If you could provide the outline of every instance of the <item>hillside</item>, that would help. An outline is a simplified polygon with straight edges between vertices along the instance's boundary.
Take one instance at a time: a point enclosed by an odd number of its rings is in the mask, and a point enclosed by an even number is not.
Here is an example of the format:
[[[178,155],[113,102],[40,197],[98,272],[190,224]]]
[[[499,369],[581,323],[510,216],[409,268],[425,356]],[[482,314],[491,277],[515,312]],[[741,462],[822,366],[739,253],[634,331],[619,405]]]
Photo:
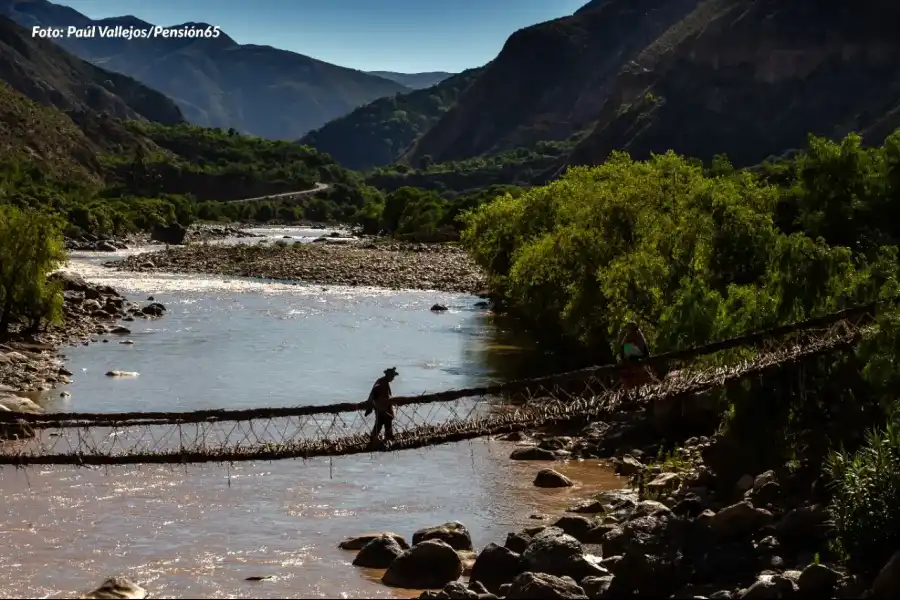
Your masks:
[[[392,163],[398,159],[418,137],[427,131],[456,103],[458,97],[476,78],[483,69],[473,69],[453,76],[432,87],[386,98],[381,98],[327,124],[303,137],[300,141],[332,156],[344,167],[356,170],[363,170]]]
[[[5,17],[0,16],[0,80],[40,104],[52,106],[64,111],[91,111],[122,119],[149,120],[167,124],[176,124],[184,121],[182,113],[170,99],[128,77],[96,67],[75,57],[51,42],[33,38],[30,33]]]
[[[441,71],[433,72],[411,73],[400,73],[388,71],[370,71],[367,73],[380,77],[394,81],[413,90],[425,89],[434,86],[451,77],[456,74]]]
[[[545,140],[565,140],[592,127],[621,68],[697,5],[699,0],[610,0],[592,3],[573,15],[519,30],[510,36],[500,53],[435,126],[419,139],[407,156],[414,163],[427,155],[439,163],[499,152]]]
[[[176,102],[190,123],[204,126],[228,128],[272,139],[297,139],[309,131],[376,99],[410,90],[395,81],[316,60],[306,56],[266,46],[242,45],[222,33],[214,38],[151,39],[67,38],[59,40],[60,45],[80,58],[135,79],[167,95]],[[93,20],[72,9],[42,0],[0,0],[0,15],[5,15],[26,27],[37,25],[51,26],[122,25],[140,27],[153,27],[133,17]],[[206,28],[204,24],[192,23],[187,25]]]
[[[848,4],[832,2],[786,3],[773,0],[717,0],[698,8],[638,56],[633,66],[620,74],[592,133],[574,150],[568,164],[592,164],[604,161],[612,149],[624,149],[641,158],[670,148],[705,160],[720,152],[728,155],[736,166],[748,165],[805,145],[807,133],[834,138],[859,130],[868,143],[879,144],[900,122],[900,41],[893,25],[900,21],[900,6],[887,0],[865,0]]]

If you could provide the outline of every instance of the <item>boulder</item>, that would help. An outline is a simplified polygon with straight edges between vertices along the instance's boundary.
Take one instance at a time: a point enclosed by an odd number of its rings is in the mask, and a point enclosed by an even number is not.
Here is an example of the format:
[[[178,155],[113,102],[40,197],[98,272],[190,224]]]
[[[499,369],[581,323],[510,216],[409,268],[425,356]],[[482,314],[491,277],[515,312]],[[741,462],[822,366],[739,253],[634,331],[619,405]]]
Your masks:
[[[530,446],[528,447],[517,448],[512,451],[510,458],[512,460],[547,460],[549,461],[556,460],[556,456],[553,451],[535,446]]]
[[[403,537],[397,534],[390,532],[384,532],[382,533],[373,533],[347,538],[338,544],[339,548],[344,550],[359,551],[366,545],[373,540],[385,536],[391,537],[404,550],[409,549],[409,545]]]
[[[404,551],[394,538],[389,535],[383,535],[373,539],[364,546],[359,552],[352,563],[355,566],[380,569],[387,569],[395,559],[402,555]]]
[[[533,483],[536,487],[551,488],[570,487],[574,485],[570,479],[558,472],[552,469],[542,469],[537,473]]]
[[[821,564],[811,564],[803,570],[797,582],[798,590],[805,595],[823,597],[833,597],[834,589],[841,578],[841,574],[833,569]]]
[[[411,589],[432,589],[441,588],[450,582],[458,579],[463,573],[463,564],[457,552],[448,544],[438,539],[430,539],[420,543],[405,551],[393,561],[383,576],[381,581],[387,586]]]
[[[783,544],[805,544],[820,539],[828,531],[830,516],[826,508],[821,505],[813,505],[795,509],[785,514],[775,527],[779,541]]]
[[[164,314],[166,310],[165,306],[158,302],[154,302],[146,306],[141,309],[141,313],[148,316],[155,317],[160,317]]]
[[[143,588],[128,578],[120,577],[114,577],[106,580],[96,589],[80,597],[84,599],[142,599],[148,597],[148,592]]]
[[[510,532],[507,536],[504,546],[508,549],[519,554],[525,551],[525,550],[531,542],[533,538],[531,536],[521,532]]]
[[[40,414],[44,412],[43,408],[28,398],[22,397],[15,395],[0,393],[0,405],[12,412],[35,414]]]
[[[479,595],[476,591],[469,589],[463,582],[457,581],[449,583],[439,592],[435,595],[426,597],[436,598],[434,600],[479,600]]]
[[[771,522],[773,516],[767,510],[754,508],[749,501],[743,501],[722,509],[710,520],[710,527],[715,534],[722,538],[737,537],[750,534]]]
[[[566,509],[566,512],[585,514],[591,514],[604,513],[606,509],[604,504],[596,500],[585,500],[574,505]]]
[[[446,306],[439,304],[435,304],[429,309],[433,312],[443,312],[448,310]]]
[[[594,520],[586,517],[570,515],[566,515],[557,520],[553,525],[582,543],[592,543],[587,541],[590,532],[591,532],[600,525]]]
[[[63,271],[59,271],[51,274],[47,278],[52,282],[57,282],[61,283],[64,291],[79,292],[84,292],[89,286],[85,279],[81,276],[75,273]]]
[[[641,473],[645,467],[641,462],[631,455],[625,455],[621,460],[617,462],[615,470],[617,474],[625,476],[632,476]]]
[[[490,543],[478,554],[470,575],[470,581],[479,582],[489,591],[497,593],[501,585],[511,582],[514,578],[522,572],[519,554],[505,547]]]
[[[552,531],[539,533],[529,545],[522,554],[522,562],[524,570],[561,576],[567,575],[571,568],[573,558],[583,556],[584,552],[582,544],[573,537],[563,533],[556,533]]]
[[[588,598],[583,589],[572,579],[568,577],[558,577],[545,573],[525,572],[515,578],[511,584],[506,596],[508,600],[544,599],[549,600],[584,600]]]
[[[175,245],[179,245],[183,244],[185,237],[187,233],[187,229],[177,223],[166,226],[158,224],[154,226],[151,232],[151,240],[160,242],[166,244]]]
[[[106,372],[106,377],[135,377],[139,375],[139,372],[132,372],[116,370]]]
[[[590,598],[602,598],[606,597],[607,593],[614,578],[612,575],[596,577],[594,576],[584,578],[580,583],[586,595]]]
[[[440,540],[451,546],[454,550],[463,551],[473,551],[473,546],[470,533],[462,523],[456,522],[450,522],[440,525],[421,529],[415,532],[412,539],[413,546],[427,540]]]

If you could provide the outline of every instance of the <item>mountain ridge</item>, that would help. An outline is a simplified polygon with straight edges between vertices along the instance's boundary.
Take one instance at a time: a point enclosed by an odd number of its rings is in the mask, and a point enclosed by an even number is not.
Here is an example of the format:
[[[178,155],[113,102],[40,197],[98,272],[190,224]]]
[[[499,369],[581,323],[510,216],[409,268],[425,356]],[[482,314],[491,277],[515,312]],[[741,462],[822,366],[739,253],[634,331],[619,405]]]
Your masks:
[[[271,139],[297,139],[309,131],[376,99],[411,90],[397,82],[361,71],[331,64],[299,54],[267,46],[238,44],[225,33],[213,38],[144,39],[68,38],[58,40],[59,45],[79,58],[133,78],[173,99],[191,123],[204,126],[229,128]],[[94,20],[68,7],[53,4],[45,0],[0,0],[0,12],[23,26],[80,26],[120,23],[135,18],[128,16]]]

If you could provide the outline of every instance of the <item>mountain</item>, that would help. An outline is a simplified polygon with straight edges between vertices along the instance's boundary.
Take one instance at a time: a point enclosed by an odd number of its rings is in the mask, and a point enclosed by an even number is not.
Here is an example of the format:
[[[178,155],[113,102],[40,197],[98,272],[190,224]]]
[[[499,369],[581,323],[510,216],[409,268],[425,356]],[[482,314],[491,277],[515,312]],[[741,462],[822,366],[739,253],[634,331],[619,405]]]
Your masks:
[[[329,154],[343,166],[350,169],[363,170],[395,162],[415,140],[437,122],[456,102],[458,97],[481,73],[483,69],[472,69],[453,76],[431,87],[387,98],[381,98],[327,124],[303,137],[299,142]]]
[[[428,88],[433,86],[441,82],[455,74],[442,71],[406,74],[387,71],[370,71],[367,73],[380,77],[394,81],[411,89],[416,90]]]
[[[726,153],[735,165],[745,166],[805,145],[808,132],[834,139],[859,130],[868,143],[879,143],[900,124],[900,42],[894,26],[900,21],[900,5],[890,0],[862,0],[855,2],[786,2],[775,0],[723,0],[699,7],[639,55],[632,66],[621,71],[590,135],[572,152],[567,164],[591,164],[603,161],[613,149],[626,149],[638,158],[670,149],[707,160],[717,153]]]
[[[37,38],[5,17],[0,17],[0,80],[38,103],[67,111],[82,111],[89,110],[122,119],[150,120],[166,124],[174,124],[185,122],[182,113],[172,100],[128,77],[102,69],[78,59],[51,42]]]
[[[870,143],[878,143],[900,123],[900,40],[891,27],[900,20],[900,4],[889,0],[861,0],[857,2],[780,0],[593,0],[571,15],[514,32],[501,51],[444,116],[410,148],[403,158],[414,165],[426,157],[441,163],[505,152],[517,147],[533,147],[538,140],[575,142],[574,151],[557,166],[601,163],[613,149],[624,149],[641,158],[670,149],[704,159],[726,152],[736,166],[748,165],[805,145],[807,133],[836,138],[852,130],[861,131]]]
[[[192,124],[228,128],[272,139],[297,139],[309,131],[378,98],[410,90],[394,81],[352,69],[337,66],[302,55],[266,46],[239,44],[225,34],[202,23],[186,23],[168,29],[195,28],[208,29],[214,37],[192,38],[157,37],[145,39],[106,38],[98,36],[83,38],[67,37],[57,40],[62,47],[83,59],[109,70],[132,77],[172,98]],[[148,28],[153,25],[130,16],[94,20],[70,8],[41,0],[0,0],[0,12],[23,26],[116,26]]]
[[[621,67],[696,6],[700,0],[608,0],[587,5],[573,15],[521,29],[510,36],[499,54],[436,125],[420,138],[407,157],[414,162],[429,154],[437,163],[499,152],[545,140],[564,140],[592,126]]]

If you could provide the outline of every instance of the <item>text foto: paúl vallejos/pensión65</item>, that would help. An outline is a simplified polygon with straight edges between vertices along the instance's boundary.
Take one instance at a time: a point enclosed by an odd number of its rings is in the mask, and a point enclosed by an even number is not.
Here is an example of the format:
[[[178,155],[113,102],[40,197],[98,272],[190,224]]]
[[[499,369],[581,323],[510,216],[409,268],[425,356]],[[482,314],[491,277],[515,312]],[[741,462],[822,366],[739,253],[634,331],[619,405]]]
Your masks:
[[[221,33],[219,26],[195,26],[173,27],[152,26],[144,28],[118,25],[114,26],[91,25],[85,27],[67,26],[63,27],[41,26],[32,27],[32,37],[53,39],[70,38],[98,38],[142,39],[159,38],[169,39],[190,38],[217,38]]]

